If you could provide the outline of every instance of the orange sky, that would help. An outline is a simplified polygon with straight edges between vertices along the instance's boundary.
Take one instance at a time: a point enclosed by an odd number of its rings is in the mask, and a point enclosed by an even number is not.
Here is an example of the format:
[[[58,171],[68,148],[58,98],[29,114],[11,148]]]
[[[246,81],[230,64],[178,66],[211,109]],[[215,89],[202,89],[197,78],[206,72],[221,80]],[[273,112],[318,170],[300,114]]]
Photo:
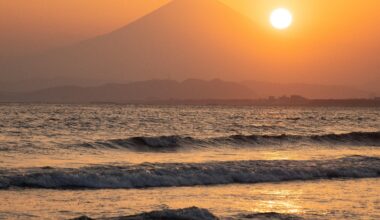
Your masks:
[[[68,44],[116,29],[168,2],[169,0],[80,0],[0,0],[0,39],[1,55],[17,55],[51,47]],[[259,0],[220,0],[253,19],[253,21],[269,31],[270,37],[281,37],[285,34],[299,40],[311,42],[323,38],[334,43],[348,43],[359,40],[363,43],[380,38],[380,20],[378,16],[380,8],[380,0],[367,0],[363,1],[353,0]],[[268,15],[272,9],[280,6],[289,8],[294,16],[294,23],[292,27],[280,34],[274,32],[268,23]],[[372,49],[367,47],[366,51]]]
[[[68,44],[104,33],[111,31],[128,23],[133,20],[150,12],[168,1],[166,0],[61,0],[0,0],[0,47],[2,48],[0,55],[8,54],[12,55],[27,54],[43,49]]]
[[[362,1],[354,0],[220,0],[253,20],[252,25],[258,26],[267,44],[258,46],[264,47],[261,52],[265,55],[266,51],[278,50],[277,54],[283,62],[287,62],[291,65],[302,65],[302,60],[313,54],[313,65],[319,66],[319,59],[331,59],[332,65],[327,68],[334,68],[333,64],[337,59],[348,63],[357,62],[356,66],[349,65],[347,68],[351,69],[356,68],[360,71],[366,71],[368,67],[373,69],[378,67],[373,65],[380,62],[380,19],[378,15],[380,8],[380,0],[368,0]],[[31,54],[54,47],[66,45],[117,29],[167,3],[170,0],[54,0],[0,0],[0,56],[7,56]],[[270,25],[268,19],[270,11],[278,7],[286,7],[293,13],[294,23],[290,28],[284,31],[274,30]],[[371,74],[374,80],[379,79],[379,73]]]

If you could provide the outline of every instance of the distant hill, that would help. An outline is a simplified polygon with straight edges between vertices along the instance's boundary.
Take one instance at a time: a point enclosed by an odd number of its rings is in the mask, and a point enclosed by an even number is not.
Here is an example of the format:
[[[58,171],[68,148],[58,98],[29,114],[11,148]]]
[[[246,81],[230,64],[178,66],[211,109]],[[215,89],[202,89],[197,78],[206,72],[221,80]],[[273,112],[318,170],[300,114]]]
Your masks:
[[[368,98],[371,94],[353,88],[341,86],[332,86],[297,84],[280,84],[249,81],[239,83],[235,82],[225,81],[217,79],[211,80],[188,79],[184,81],[166,80],[156,80],[140,81],[121,84],[106,84],[98,86],[61,86],[22,92],[4,91],[0,93],[0,102],[71,102],[78,103],[101,102],[122,102],[165,100],[209,100],[213,99],[220,100],[236,100],[266,98],[270,96],[274,96],[278,97],[283,96],[300,95],[306,98],[313,99],[339,99]]]
[[[175,0],[170,3],[147,15],[138,20],[110,33],[86,40],[82,42],[35,56],[17,59],[2,66],[0,74],[8,74],[7,78],[17,80],[36,78],[60,78],[64,77],[73,78],[77,77],[101,80],[105,82],[114,81],[132,81],[169,78],[180,80],[191,78],[210,79],[217,78],[226,79],[236,75],[252,76],[256,66],[252,63],[254,51],[252,43],[256,36],[253,22],[239,13],[216,0]],[[242,56],[242,51],[249,51],[249,55]]]
[[[374,62],[368,59],[368,65],[358,68],[352,68],[348,59],[331,60],[330,57],[343,54],[334,54],[329,44],[315,44],[310,48],[294,44],[295,40],[283,33],[269,34],[261,26],[217,0],[174,0],[149,14],[115,31],[68,46],[37,55],[7,60],[0,59],[0,90],[16,92],[66,85],[93,86],[113,82],[128,82],[167,78],[178,80],[193,78],[207,80],[216,78],[232,81],[238,81],[250,79],[265,81],[286,82],[318,82],[336,84],[352,84],[363,85],[363,82],[372,82],[361,87],[380,93],[378,68],[372,68]],[[247,82],[242,84],[264,95],[298,94],[311,97],[359,97],[366,96],[365,92],[343,87],[330,87],[295,84],[259,84]],[[300,49],[307,51],[305,60],[291,52]],[[325,52],[328,56],[317,56],[316,49]],[[294,42],[290,46],[287,42]],[[10,81],[23,83],[9,83]]]
[[[103,102],[126,102],[146,100],[167,100],[171,99],[182,100],[194,99],[195,100],[218,99],[250,99],[257,98],[253,90],[247,88],[237,83],[218,80],[204,81],[202,80],[191,79],[180,82],[169,80],[153,80],[136,82],[125,84],[108,84],[100,86],[87,87],[73,86],[68,86],[56,87],[29,92],[6,92],[0,93],[0,102],[58,102],[67,103],[65,102],[76,103]]]
[[[240,84],[240,88],[237,88],[237,93],[231,90],[231,94],[236,95],[244,86],[244,88],[254,92],[255,97],[264,98],[271,96],[281,97],[282,96],[300,95],[312,99],[340,99],[363,98],[374,97],[377,95],[368,91],[360,90],[354,87],[335,85],[322,85],[312,84],[292,83],[286,84],[265,82],[253,81],[244,81],[237,83],[235,81],[234,85]],[[57,78],[55,79],[39,79],[18,81],[10,82],[11,83],[0,82],[0,92],[23,93],[60,87],[66,87],[70,84],[72,88],[78,87],[91,88],[91,87],[103,89],[104,85],[119,87],[129,85],[127,86],[145,84],[149,82],[153,84],[164,81],[169,82],[176,82],[169,80],[157,80],[141,81],[133,83],[125,81],[117,84],[109,82],[110,83],[103,83],[100,81],[85,79],[80,80],[71,78]],[[210,81],[195,80],[187,80],[181,86],[189,86],[193,82],[203,82],[203,86],[207,87]],[[214,80],[214,82],[220,81],[220,87],[225,86],[230,87],[226,84],[232,83],[228,81]],[[135,94],[137,100],[141,98],[141,97]],[[240,97],[245,97],[244,95]]]

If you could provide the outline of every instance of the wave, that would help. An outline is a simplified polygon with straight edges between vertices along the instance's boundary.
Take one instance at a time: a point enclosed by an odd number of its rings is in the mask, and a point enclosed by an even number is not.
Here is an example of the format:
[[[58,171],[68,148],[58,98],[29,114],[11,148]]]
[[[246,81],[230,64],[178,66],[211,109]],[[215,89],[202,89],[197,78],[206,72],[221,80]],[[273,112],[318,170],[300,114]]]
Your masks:
[[[124,139],[115,139],[104,141],[99,141],[91,143],[86,143],[80,144],[81,147],[104,148],[125,148],[137,151],[171,151],[189,147],[192,148],[227,145],[238,146],[276,145],[302,143],[313,143],[337,145],[352,145],[375,146],[380,146],[380,132],[350,132],[352,133],[336,134],[312,135],[307,136],[297,135],[233,135],[225,137],[206,138],[202,139],[190,137],[173,135],[174,136],[143,137],[143,136]]]
[[[280,160],[266,161],[262,160],[256,161],[234,161],[199,163],[147,163],[136,165],[114,166],[93,166],[78,168],[53,168],[49,167],[18,170],[14,170],[10,169],[0,170],[0,189],[6,189],[13,187],[39,188],[60,189],[73,189],[78,188],[91,189],[138,188],[187,186],[244,183],[276,182],[298,180],[309,180],[339,178],[368,178],[380,176],[380,158],[373,157],[354,156],[331,160]]]
[[[140,214],[128,216],[108,218],[101,218],[104,219],[111,219],[116,220],[120,219],[127,220],[158,220],[162,219],[169,220],[219,220],[216,216],[206,209],[203,209],[195,207],[189,207],[191,208],[179,209],[168,209],[159,211],[145,212]],[[92,219],[86,216],[83,216],[78,218],[72,219],[75,220],[88,220]]]
[[[175,150],[183,147],[210,144],[212,143],[206,140],[198,139],[190,137],[176,136],[160,136],[158,137],[133,137],[126,139],[115,139],[104,141],[99,141],[92,143],[87,143],[80,145],[82,146],[93,147],[98,148],[96,147],[115,148],[125,148],[138,151],[166,151]]]
[[[126,220],[159,220],[163,219],[170,220],[216,220],[220,219],[208,210],[196,207],[189,207],[191,208],[177,209],[170,209],[162,210],[158,211],[146,212],[140,214],[128,216],[124,216],[108,218],[101,218],[106,220],[108,219],[117,220],[121,219]],[[302,220],[302,218],[294,215],[276,213],[274,212],[267,213],[261,213],[243,214],[233,217],[227,219],[246,219],[269,220]],[[86,216],[82,216],[77,218],[71,220],[92,220],[92,218]]]
[[[237,219],[242,220],[246,219],[261,220],[303,220],[303,218],[299,216],[288,214],[284,214],[273,212],[269,212],[265,213],[261,213],[243,214],[239,215],[232,219]]]

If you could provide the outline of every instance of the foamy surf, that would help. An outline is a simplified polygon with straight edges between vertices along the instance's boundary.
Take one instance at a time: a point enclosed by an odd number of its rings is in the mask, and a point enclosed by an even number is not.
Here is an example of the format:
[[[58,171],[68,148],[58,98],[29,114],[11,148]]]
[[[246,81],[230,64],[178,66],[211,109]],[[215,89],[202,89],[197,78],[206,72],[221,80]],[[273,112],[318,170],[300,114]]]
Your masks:
[[[374,157],[353,156],[339,159],[327,160],[276,160],[266,161],[262,160],[252,161],[235,161],[219,162],[197,163],[146,163],[138,165],[114,166],[91,166],[74,169],[75,168],[51,168],[51,167],[27,169],[8,169],[0,170],[0,188],[5,189],[15,187],[59,189],[73,188],[106,189],[126,188],[124,189],[159,187],[170,187],[243,183],[282,182],[282,181],[305,180],[327,179],[338,178],[368,178],[380,176],[380,158]]]

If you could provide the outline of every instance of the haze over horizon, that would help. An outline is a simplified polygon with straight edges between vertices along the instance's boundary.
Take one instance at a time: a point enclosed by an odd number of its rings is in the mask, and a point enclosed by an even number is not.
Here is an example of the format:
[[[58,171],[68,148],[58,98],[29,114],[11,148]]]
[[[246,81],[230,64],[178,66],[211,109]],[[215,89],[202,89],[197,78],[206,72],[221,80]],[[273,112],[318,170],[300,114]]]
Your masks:
[[[299,83],[354,86],[361,90],[380,93],[380,27],[380,21],[375,17],[380,5],[377,1],[369,1],[365,4],[360,4],[356,1],[302,1],[257,1],[203,0],[115,1],[111,3],[100,0],[76,3],[64,1],[47,2],[39,0],[14,2],[5,1],[0,2],[1,20],[0,29],[3,34],[0,38],[1,53],[0,51],[0,82],[42,79],[75,79],[79,85],[85,80],[107,83],[169,78],[179,80],[194,78],[207,80],[216,78],[237,82],[251,80],[281,83]],[[288,5],[294,16],[294,24],[287,30],[282,31],[274,30],[268,22],[268,12],[281,5]],[[21,8],[24,13],[17,13]]]

